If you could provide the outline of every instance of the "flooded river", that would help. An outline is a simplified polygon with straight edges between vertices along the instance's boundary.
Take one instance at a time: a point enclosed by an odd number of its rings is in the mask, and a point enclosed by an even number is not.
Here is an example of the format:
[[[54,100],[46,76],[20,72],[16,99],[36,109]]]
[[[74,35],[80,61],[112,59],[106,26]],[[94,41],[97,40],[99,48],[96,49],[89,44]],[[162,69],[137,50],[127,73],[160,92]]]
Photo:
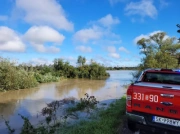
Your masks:
[[[73,79],[63,80],[59,82],[54,83],[42,84],[35,88],[21,90],[17,90],[5,92],[0,92],[0,115],[3,115],[3,118],[10,121],[10,125],[14,128],[18,128],[23,125],[23,121],[18,114],[19,113],[29,118],[32,123],[37,122],[37,118],[36,117],[38,112],[40,112],[42,108],[46,106],[46,103],[48,103],[54,100],[58,100],[70,97],[73,97],[77,99],[84,98],[84,94],[87,93],[90,95],[94,95],[97,99],[98,101],[102,101],[112,99],[119,98],[123,96],[126,91],[123,87],[123,85],[128,84],[132,78],[132,77],[131,73],[135,71],[107,71],[110,73],[110,77],[108,79],[104,80],[97,80]],[[0,133],[5,133],[6,129],[6,128],[5,124],[2,118],[0,118]]]

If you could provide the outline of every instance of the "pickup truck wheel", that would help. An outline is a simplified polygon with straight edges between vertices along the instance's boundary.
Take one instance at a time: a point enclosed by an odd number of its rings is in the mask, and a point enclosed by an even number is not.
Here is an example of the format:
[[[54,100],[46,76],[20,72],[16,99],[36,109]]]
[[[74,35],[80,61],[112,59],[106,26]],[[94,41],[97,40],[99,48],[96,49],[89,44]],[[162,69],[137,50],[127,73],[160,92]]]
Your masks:
[[[128,120],[127,123],[129,130],[132,130],[130,131],[135,132],[139,130],[136,126],[136,123]]]

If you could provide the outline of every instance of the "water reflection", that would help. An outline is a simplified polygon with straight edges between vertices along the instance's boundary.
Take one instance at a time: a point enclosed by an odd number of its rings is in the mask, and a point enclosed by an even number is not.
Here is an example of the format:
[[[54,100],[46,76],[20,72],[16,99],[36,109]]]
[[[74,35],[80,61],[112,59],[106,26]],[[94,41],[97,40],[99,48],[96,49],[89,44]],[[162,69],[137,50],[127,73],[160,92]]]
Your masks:
[[[19,103],[25,99],[26,99],[27,96],[31,94],[35,94],[38,90],[38,88],[33,88],[31,89],[17,90],[5,92],[1,92],[0,95],[0,114],[4,116],[5,119],[8,119],[10,115],[12,115],[17,108],[22,104]],[[1,118],[0,120],[1,122]]]
[[[92,80],[82,79],[80,80],[76,79],[72,79],[70,80],[66,80],[62,81],[56,85],[57,90],[55,91],[57,92],[56,97],[65,97],[63,96],[67,97],[71,97],[71,96],[76,98],[80,98],[84,97],[85,92],[86,93],[93,94],[95,94],[93,93],[100,89],[104,87],[106,83],[105,80]]]
[[[10,125],[11,125],[16,128],[22,126],[22,121],[18,114],[19,113],[25,116],[29,117],[30,121],[35,123],[37,120],[36,116],[39,111],[44,107],[46,106],[46,103],[48,103],[54,100],[58,100],[69,97],[74,97],[78,99],[83,98],[85,93],[96,96],[97,100],[101,101],[104,100],[112,99],[121,97],[125,92],[125,89],[121,86],[128,83],[129,83],[132,77],[131,72],[134,72],[132,71],[109,71],[109,72],[111,76],[106,80],[97,80],[77,79],[63,80],[57,83],[53,83],[43,84],[36,88],[21,90],[17,90],[5,92],[1,92],[0,95],[0,114],[4,116],[4,118],[10,121]],[[4,122],[1,118],[0,121],[0,133],[7,133],[7,129],[5,132],[6,125],[5,127]]]
[[[15,101],[19,102],[17,101],[20,100],[25,99],[28,95],[32,94],[36,94],[36,92],[40,89],[38,88],[32,88],[30,89],[16,90],[4,92],[0,92],[0,104],[1,102],[5,103],[10,101],[11,103],[13,99],[13,101]]]

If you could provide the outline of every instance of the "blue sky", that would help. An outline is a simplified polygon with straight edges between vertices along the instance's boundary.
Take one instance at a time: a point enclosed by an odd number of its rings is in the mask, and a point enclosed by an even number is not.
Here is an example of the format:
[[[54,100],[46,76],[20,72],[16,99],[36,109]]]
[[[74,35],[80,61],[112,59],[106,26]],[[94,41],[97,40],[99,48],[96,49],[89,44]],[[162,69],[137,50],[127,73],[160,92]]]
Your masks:
[[[0,56],[16,60],[20,63],[41,64],[51,64],[55,58],[61,58],[73,65],[76,65],[77,57],[80,55],[86,57],[88,64],[91,59],[107,66],[137,66],[141,61],[142,55],[139,54],[140,51],[136,44],[136,41],[141,38],[162,31],[166,32],[169,37],[179,37],[180,35],[176,32],[177,30],[176,24],[180,23],[180,0],[1,0],[0,3],[1,6],[0,11]]]

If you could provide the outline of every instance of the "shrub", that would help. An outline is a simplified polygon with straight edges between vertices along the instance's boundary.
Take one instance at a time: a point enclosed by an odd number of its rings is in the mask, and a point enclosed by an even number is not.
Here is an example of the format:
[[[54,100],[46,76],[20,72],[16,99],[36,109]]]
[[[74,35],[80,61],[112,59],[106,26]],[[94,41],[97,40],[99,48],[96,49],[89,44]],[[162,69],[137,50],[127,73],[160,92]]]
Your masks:
[[[35,78],[34,77],[33,72],[28,72],[26,71],[22,68],[17,68],[15,65],[15,63],[9,61],[9,60],[1,58],[0,61],[0,79],[1,79],[0,83],[1,87],[0,88],[3,90],[20,89],[33,87],[37,85],[37,82]]]
[[[41,83],[52,82],[57,82],[59,79],[59,77],[54,76],[50,73],[48,73],[44,75],[38,74],[40,73],[35,73],[34,76],[36,78],[37,82]]]
[[[87,109],[91,108],[91,109],[95,107],[98,102],[94,96],[89,96],[86,92],[85,96],[87,96],[85,98],[81,98],[79,103],[76,103],[78,104],[74,107],[68,108],[67,111],[69,112],[73,112],[83,110],[86,108],[89,108]]]

